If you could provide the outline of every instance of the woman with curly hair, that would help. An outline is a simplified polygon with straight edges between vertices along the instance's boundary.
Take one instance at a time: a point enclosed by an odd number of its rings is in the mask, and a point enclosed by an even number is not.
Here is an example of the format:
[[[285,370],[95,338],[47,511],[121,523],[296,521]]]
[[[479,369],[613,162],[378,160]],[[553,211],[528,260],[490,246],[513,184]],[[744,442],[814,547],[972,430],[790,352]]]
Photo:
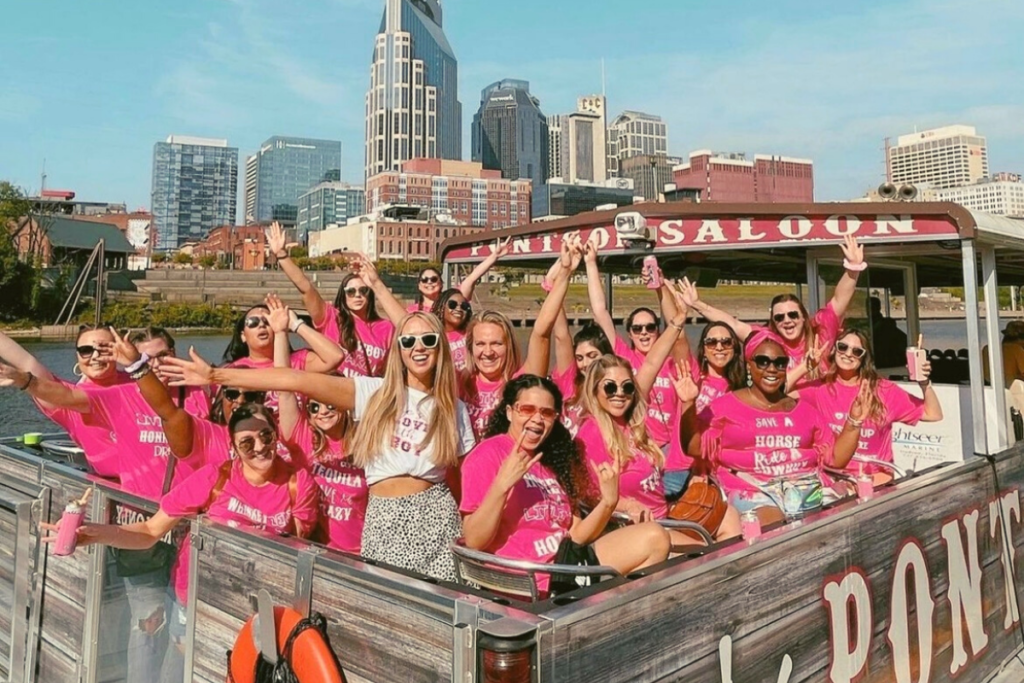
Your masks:
[[[590,564],[610,565],[624,574],[665,560],[669,550],[669,535],[654,522],[622,528],[602,535],[618,503],[619,469],[615,464],[592,465],[598,489],[598,502],[586,517],[579,512],[589,481],[568,432],[558,420],[562,405],[561,394],[550,379],[525,374],[506,383],[501,402],[492,415],[486,433],[487,437],[467,456],[462,466],[463,497],[460,508],[463,518],[464,542],[468,547],[515,559],[550,563],[564,544],[574,543]],[[540,576],[537,585],[544,594],[549,590],[549,577]]]

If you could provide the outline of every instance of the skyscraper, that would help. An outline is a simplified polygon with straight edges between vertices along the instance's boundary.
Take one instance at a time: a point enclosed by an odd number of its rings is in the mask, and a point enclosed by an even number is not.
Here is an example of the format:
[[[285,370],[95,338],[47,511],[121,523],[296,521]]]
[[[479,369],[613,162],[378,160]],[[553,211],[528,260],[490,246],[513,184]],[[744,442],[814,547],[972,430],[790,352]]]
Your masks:
[[[457,61],[443,31],[441,4],[439,0],[387,0],[380,30],[375,41],[371,70],[370,87],[366,95],[366,133],[365,178],[390,170],[399,171],[403,161],[423,157],[461,160],[461,106],[457,94]]]
[[[899,136],[895,146],[886,148],[886,156],[888,180],[896,185],[909,184],[928,184],[937,189],[949,188],[974,183],[989,175],[986,138],[979,136],[973,126],[955,125]]]
[[[619,171],[624,160],[635,156],[645,155],[650,156],[667,155],[667,128],[661,117],[634,111],[624,111],[608,125],[608,168],[610,177],[617,177],[622,174]]]
[[[552,158],[549,164],[549,178],[560,178],[569,183],[580,181],[603,183],[607,178],[607,164],[605,98],[599,94],[579,98],[576,113],[548,118],[549,134],[549,156],[559,155],[557,162]]]
[[[483,164],[483,169],[500,170],[503,178],[514,180],[522,178],[532,180],[535,186],[543,184],[547,180],[548,164],[548,123],[539,107],[539,100],[530,94],[528,81],[507,79],[491,84],[482,90],[480,107],[473,120],[472,133],[472,160]]]
[[[246,159],[245,188],[246,209],[247,217],[257,222],[276,220],[294,224],[297,218],[298,198],[316,184],[320,183],[329,172],[341,170],[341,143],[336,141],[280,136],[274,136],[262,144],[259,151]]]
[[[332,224],[344,225],[348,219],[365,213],[365,190],[361,187],[354,187],[338,181],[326,181],[316,185],[298,198],[298,215],[296,227],[296,235],[300,243],[307,244],[309,233],[322,231]]]
[[[556,115],[547,117],[548,135],[548,169],[547,174],[548,178],[563,178],[562,160],[562,141],[563,125],[567,117],[563,115]]]
[[[176,250],[187,241],[200,241],[213,227],[235,223],[237,194],[238,148],[228,147],[227,140],[172,135],[154,146],[151,198],[156,237],[154,248],[159,251]]]

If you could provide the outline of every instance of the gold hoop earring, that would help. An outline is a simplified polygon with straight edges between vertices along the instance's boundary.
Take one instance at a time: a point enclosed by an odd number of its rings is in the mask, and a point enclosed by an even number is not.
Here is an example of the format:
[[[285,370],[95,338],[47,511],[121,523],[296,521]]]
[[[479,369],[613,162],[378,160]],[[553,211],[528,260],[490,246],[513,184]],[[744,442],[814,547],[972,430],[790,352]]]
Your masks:
[[[82,377],[84,373],[82,371],[78,362],[76,362],[73,367],[72,370],[73,375],[77,377]]]

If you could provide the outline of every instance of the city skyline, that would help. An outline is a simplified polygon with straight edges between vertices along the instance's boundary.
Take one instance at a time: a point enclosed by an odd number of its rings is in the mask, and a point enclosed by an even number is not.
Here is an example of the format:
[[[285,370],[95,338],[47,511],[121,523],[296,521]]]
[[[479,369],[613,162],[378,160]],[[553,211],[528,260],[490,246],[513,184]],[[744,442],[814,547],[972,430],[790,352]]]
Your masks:
[[[548,114],[573,111],[576,98],[601,90],[601,58],[605,63],[609,114],[635,109],[662,116],[671,130],[668,154],[685,157],[694,149],[711,148],[814,158],[816,195],[820,200],[850,199],[877,185],[884,176],[883,140],[914,130],[956,124],[974,125],[989,141],[991,171],[1024,171],[1024,99],[1013,54],[1015,37],[1024,26],[1024,7],[1018,2],[863,2],[839,15],[816,16],[821,7],[791,0],[764,7],[741,1],[722,8],[651,0],[648,12],[624,15],[583,2],[543,3],[527,0],[515,8],[449,0],[444,3],[445,31],[459,59],[459,96],[465,103],[489,83],[506,78],[527,79]],[[262,0],[230,0],[215,4],[191,0],[169,7],[131,6],[131,12],[97,11],[63,0],[48,7],[64,20],[48,25],[34,7],[19,4],[10,11],[11,33],[3,54],[12,77],[0,104],[0,176],[37,191],[44,158],[51,186],[75,190],[80,198],[149,207],[149,172],[153,141],[175,134],[225,138],[246,157],[273,134],[342,140],[344,180],[362,185],[364,97],[369,80],[368,66],[384,0],[326,0],[311,3],[302,17]],[[463,159],[468,159],[471,110],[461,116]],[[651,33],[651,15],[658,15],[657,26],[681,25],[679,35]],[[971,16],[971,32],[956,31],[966,11]],[[138,24],[153,25],[155,34],[137,31]]]

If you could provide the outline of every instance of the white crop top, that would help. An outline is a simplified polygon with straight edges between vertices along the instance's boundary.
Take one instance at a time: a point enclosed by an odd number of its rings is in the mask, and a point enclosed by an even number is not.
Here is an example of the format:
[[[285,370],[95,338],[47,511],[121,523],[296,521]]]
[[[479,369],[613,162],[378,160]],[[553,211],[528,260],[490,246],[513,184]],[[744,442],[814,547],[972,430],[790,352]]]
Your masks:
[[[388,478],[408,475],[434,483],[441,483],[445,480],[446,468],[437,466],[432,460],[432,446],[420,452],[420,446],[434,417],[434,402],[426,393],[409,388],[407,392],[407,403],[398,424],[391,444],[385,446],[379,456],[365,468],[365,477],[368,486]],[[358,422],[367,419],[366,411],[373,394],[383,386],[384,378],[355,377],[355,405],[353,418]],[[457,401],[455,416],[440,416],[440,419],[455,419],[462,455],[467,454],[475,445],[475,439],[467,410],[462,401]]]

